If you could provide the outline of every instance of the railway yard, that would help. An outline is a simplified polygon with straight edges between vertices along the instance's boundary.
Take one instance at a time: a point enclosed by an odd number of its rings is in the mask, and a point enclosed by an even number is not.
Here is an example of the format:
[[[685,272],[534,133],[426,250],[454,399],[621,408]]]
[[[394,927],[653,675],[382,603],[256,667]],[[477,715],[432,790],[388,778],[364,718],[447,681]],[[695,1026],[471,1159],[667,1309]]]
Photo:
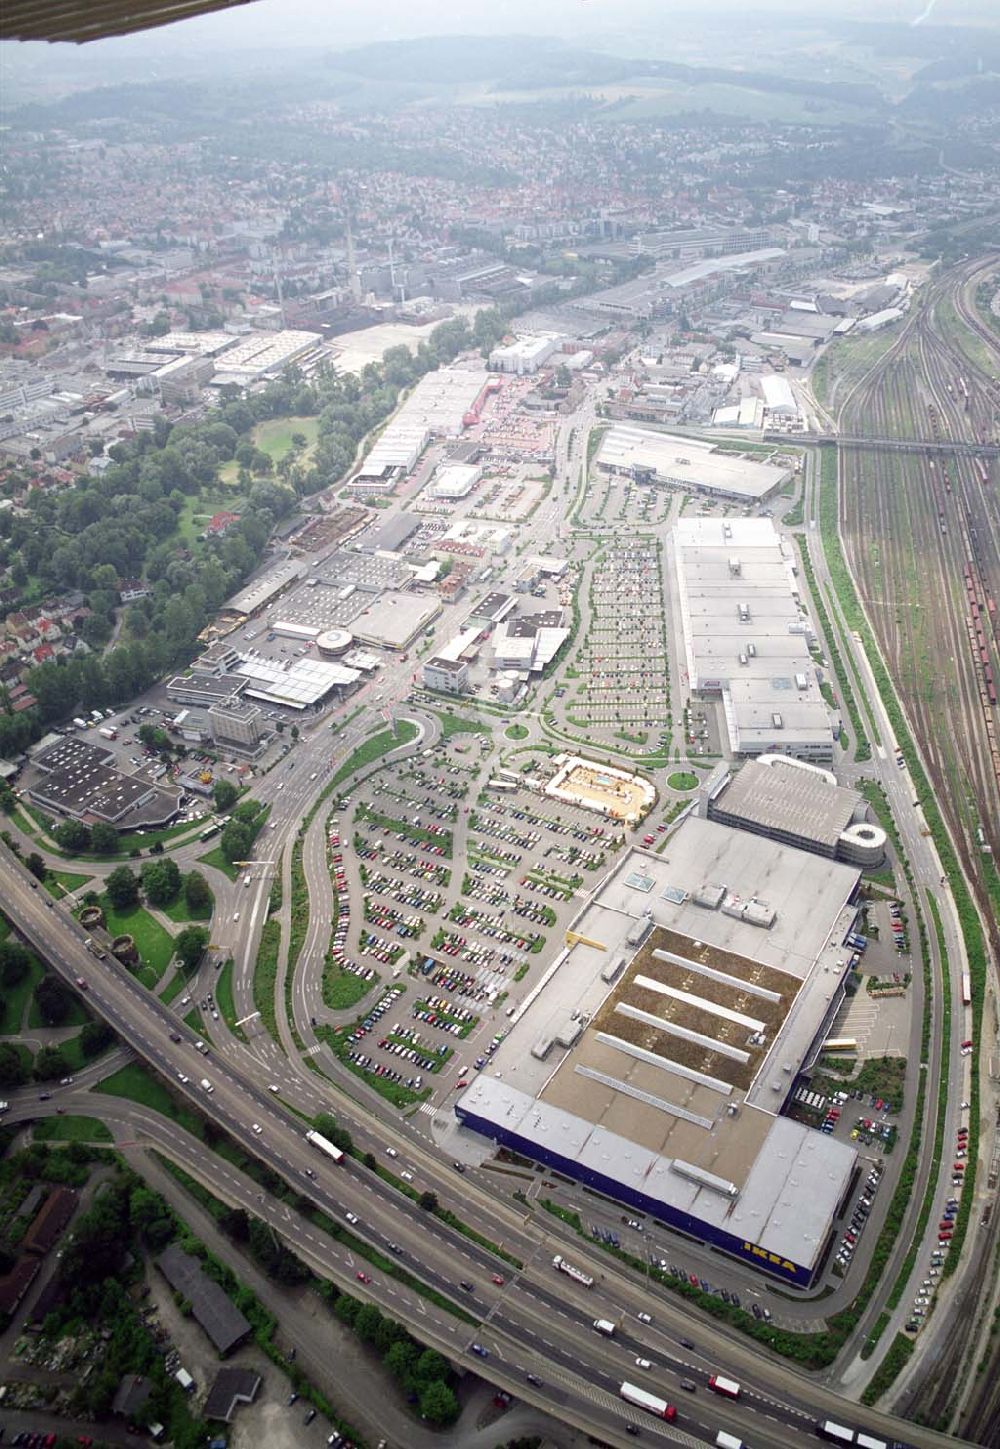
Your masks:
[[[839,529],[858,592],[920,747],[933,790],[980,908],[994,959],[1000,945],[1000,891],[995,862],[1000,846],[1000,758],[996,685],[1000,663],[1000,503],[997,496],[999,464],[991,454],[998,438],[1000,355],[997,336],[976,313],[976,289],[997,271],[996,256],[963,262],[930,284],[922,304],[914,308],[895,341],[853,388],[839,411]],[[1000,1357],[987,1327],[994,1299],[978,1300],[983,1274],[995,1273],[998,1225],[985,1208],[976,1241],[977,1267],[952,1307],[951,1333],[898,1402],[901,1410],[921,1423],[948,1423],[961,1389],[967,1393],[966,1409],[954,1425],[963,1436],[979,1443],[996,1443],[1000,1434]],[[905,452],[888,446],[889,440],[923,442],[926,446]]]

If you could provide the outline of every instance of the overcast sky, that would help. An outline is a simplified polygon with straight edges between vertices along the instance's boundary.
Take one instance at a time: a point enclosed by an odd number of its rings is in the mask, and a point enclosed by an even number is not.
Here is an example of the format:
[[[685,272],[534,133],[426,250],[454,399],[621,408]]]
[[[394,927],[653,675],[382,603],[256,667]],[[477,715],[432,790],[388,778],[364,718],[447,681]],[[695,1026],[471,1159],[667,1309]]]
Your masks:
[[[430,35],[535,33],[582,39],[655,29],[662,34],[675,19],[704,21],[709,42],[712,22],[723,15],[738,16],[742,24],[787,15],[803,18],[838,17],[911,23],[923,14],[937,23],[1000,23],[1000,0],[846,0],[542,0],[367,0],[257,0],[249,4],[124,38],[92,43],[83,49],[124,56],[130,53],[221,46],[247,48],[317,45],[329,48]],[[748,56],[748,62],[760,62],[760,56]]]
[[[628,56],[652,54],[669,59],[676,39],[676,59],[691,63],[745,64],[749,68],[768,68],[768,54],[755,22],[839,18],[916,23],[1000,24],[1000,0],[540,0],[330,0],[259,0],[150,31],[81,46],[0,43],[0,91],[13,106],[23,99],[54,97],[68,88],[185,75],[202,79],[224,54],[255,53],[247,59],[252,69],[266,63],[267,54],[301,48],[323,53],[370,43],[439,35],[546,35]],[[757,31],[756,41],[741,51],[734,39]],[[788,39],[794,47],[799,30],[789,26]]]

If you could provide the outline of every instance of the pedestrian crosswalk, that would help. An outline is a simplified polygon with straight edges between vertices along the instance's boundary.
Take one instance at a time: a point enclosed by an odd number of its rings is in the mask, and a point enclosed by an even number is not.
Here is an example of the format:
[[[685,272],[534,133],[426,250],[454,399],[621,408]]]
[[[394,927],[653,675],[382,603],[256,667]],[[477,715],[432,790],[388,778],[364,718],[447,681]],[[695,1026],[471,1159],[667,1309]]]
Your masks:
[[[436,1114],[437,1110],[431,1102],[424,1102],[419,1105],[418,1109],[419,1113],[429,1116],[433,1118]]]

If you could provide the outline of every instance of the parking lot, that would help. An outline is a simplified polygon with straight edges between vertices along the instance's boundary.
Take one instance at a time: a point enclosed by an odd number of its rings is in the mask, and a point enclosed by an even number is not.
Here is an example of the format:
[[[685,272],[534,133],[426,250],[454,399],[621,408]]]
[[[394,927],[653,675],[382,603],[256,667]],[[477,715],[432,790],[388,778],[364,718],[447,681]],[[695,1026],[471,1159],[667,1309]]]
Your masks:
[[[364,1001],[356,1017],[332,1041],[347,1063],[401,1105],[428,1095],[444,1101],[491,1053],[497,1015],[511,1012],[520,993],[530,988],[532,966],[557,939],[578,906],[577,894],[603,865],[623,834],[575,807],[552,802],[538,792],[551,773],[551,765],[529,755],[523,783],[500,797],[485,787],[492,770],[488,737],[458,734],[429,754],[388,767],[338,804],[329,831],[329,862],[338,905],[329,958],[338,981],[338,1005]]]
[[[609,539],[586,566],[580,592],[583,627],[577,648],[556,690],[555,710],[558,722],[599,742],[624,742],[653,749],[669,736],[670,708],[664,596],[659,545],[652,539],[631,538],[628,542]]]

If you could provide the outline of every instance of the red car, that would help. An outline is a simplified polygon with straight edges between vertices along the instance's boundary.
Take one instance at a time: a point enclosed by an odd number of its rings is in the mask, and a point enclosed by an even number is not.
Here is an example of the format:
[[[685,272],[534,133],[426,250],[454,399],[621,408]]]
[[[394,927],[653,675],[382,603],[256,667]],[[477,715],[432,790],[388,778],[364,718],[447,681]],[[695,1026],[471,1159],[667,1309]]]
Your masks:
[[[356,1280],[364,1284],[370,1284],[372,1280],[369,1274],[359,1270],[356,1274]]]
[[[493,1284],[499,1286],[504,1286],[505,1280],[503,1276],[495,1273],[492,1277]]]
[[[455,1085],[454,1091],[466,1087],[468,1083],[467,1079],[460,1079]]]

